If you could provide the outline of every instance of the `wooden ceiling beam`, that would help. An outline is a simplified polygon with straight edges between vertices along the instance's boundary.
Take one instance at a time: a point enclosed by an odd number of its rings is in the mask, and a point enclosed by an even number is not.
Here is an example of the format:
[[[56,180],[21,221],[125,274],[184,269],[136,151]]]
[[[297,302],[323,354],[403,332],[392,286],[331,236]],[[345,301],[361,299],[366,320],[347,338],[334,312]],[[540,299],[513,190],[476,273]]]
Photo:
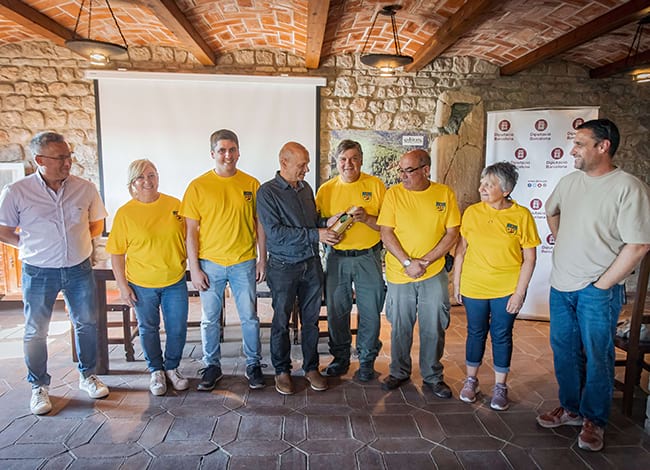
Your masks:
[[[590,78],[605,78],[619,73],[628,72],[632,72],[639,68],[650,64],[650,51],[646,51],[632,56],[628,58],[622,59],[590,70]]]
[[[21,1],[15,0],[0,0],[0,16],[16,23],[32,32],[52,41],[59,46],[63,46],[66,40],[72,39],[73,32]]]
[[[599,36],[606,34],[627,24],[639,20],[650,13],[650,5],[648,0],[632,0],[603,15],[536,49],[514,61],[501,67],[500,72],[502,76],[512,75],[552,57],[592,40]]]
[[[431,62],[473,28],[484,21],[482,13],[488,10],[497,1],[491,0],[468,0],[457,12],[452,15],[416,53],[413,62],[405,67],[406,72],[416,72],[420,70]]]
[[[329,12],[330,0],[308,0],[308,7],[307,32],[307,39],[305,59],[305,66],[310,69],[315,69],[319,67],[323,43]]]
[[[150,9],[156,15],[163,25],[169,29],[197,59],[200,63],[206,66],[211,66],[216,65],[216,56],[214,52],[190,22],[173,0],[139,0],[138,3],[143,5]]]

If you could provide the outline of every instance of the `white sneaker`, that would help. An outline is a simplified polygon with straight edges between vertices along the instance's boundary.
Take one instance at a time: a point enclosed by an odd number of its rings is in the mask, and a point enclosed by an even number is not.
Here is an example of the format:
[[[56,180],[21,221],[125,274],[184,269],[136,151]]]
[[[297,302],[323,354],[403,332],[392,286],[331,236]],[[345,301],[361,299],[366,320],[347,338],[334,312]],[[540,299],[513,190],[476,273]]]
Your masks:
[[[169,370],[165,371],[166,376],[173,386],[174,390],[179,391],[187,390],[189,387],[189,383],[188,379],[184,378],[178,370],[179,369]]]
[[[36,415],[40,415],[45,414],[51,411],[52,405],[48,394],[48,390],[46,386],[40,386],[32,389],[30,404],[30,409],[32,413]]]
[[[166,383],[165,375],[162,370],[158,370],[151,373],[151,378],[149,387],[152,394],[156,396],[160,396],[165,394],[167,390]]]
[[[96,399],[103,398],[109,395],[109,389],[96,375],[91,375],[85,378],[82,376],[80,376],[79,389],[87,392],[90,397]]]

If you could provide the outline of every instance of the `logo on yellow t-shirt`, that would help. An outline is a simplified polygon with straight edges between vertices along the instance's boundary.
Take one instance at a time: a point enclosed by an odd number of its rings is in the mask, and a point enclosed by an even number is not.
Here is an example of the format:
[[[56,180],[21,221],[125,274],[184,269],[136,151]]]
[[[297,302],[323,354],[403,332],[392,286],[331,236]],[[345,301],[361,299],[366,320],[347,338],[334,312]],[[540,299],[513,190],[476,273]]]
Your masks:
[[[182,220],[182,217],[179,215],[177,210],[173,210],[175,211],[172,211],[173,216],[178,220]]]
[[[506,232],[509,234],[513,234],[511,235],[517,234],[518,230],[518,226],[514,224],[510,223],[509,223],[507,224],[506,225]]]
[[[439,212],[444,212],[446,209],[446,202],[444,202],[436,201],[436,210]]]
[[[365,202],[369,202],[372,198],[372,192],[362,192],[362,198]]]
[[[244,191],[243,193],[245,201],[250,202],[251,202],[253,197],[253,193],[250,191]]]

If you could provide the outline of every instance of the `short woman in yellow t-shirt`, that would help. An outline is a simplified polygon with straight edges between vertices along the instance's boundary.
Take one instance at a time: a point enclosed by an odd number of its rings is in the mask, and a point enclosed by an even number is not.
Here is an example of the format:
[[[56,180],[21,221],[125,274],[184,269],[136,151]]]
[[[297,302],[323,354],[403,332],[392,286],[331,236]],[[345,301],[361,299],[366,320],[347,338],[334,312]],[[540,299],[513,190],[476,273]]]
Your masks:
[[[188,389],[188,380],[179,373],[178,368],[186,340],[188,308],[188,297],[186,277],[185,220],[178,215],[180,201],[176,198],[158,192],[159,176],[153,163],[145,159],[132,161],[128,170],[128,189],[133,199],[119,208],[115,216],[105,250],[111,254],[112,268],[120,291],[121,301],[135,309],[143,352],[151,375],[150,390],[153,395],[162,395],[166,393],[168,380],[176,391]],[[166,336],[164,356],[162,350],[159,330],[161,309],[164,321]]]
[[[454,288],[456,300],[465,306],[467,317],[466,361],[467,376],[459,398],[468,403],[474,402],[479,391],[477,373],[482,362],[488,331],[491,337],[495,378],[491,408],[502,411],[509,407],[506,380],[509,372],[512,353],[512,333],[515,317],[523,305],[526,293],[536,262],[536,246],[541,244],[531,212],[511,199],[510,195],[518,179],[517,168],[510,163],[498,162],[485,168],[482,173],[479,189],[481,201],[467,208],[462,218],[461,237],[456,250],[456,259],[454,275]]]

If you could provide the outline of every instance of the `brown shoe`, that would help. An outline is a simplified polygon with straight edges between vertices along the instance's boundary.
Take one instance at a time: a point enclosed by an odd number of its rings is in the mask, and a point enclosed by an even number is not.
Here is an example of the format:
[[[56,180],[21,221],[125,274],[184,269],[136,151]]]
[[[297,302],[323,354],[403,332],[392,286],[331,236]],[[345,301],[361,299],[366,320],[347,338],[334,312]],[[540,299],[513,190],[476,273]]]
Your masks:
[[[290,395],[294,394],[294,389],[290,373],[284,372],[275,376],[275,387],[277,391],[281,394],[286,395]]]
[[[318,370],[312,370],[305,373],[305,377],[310,384],[311,388],[316,391],[325,391],[328,387],[326,378],[322,376]]]

